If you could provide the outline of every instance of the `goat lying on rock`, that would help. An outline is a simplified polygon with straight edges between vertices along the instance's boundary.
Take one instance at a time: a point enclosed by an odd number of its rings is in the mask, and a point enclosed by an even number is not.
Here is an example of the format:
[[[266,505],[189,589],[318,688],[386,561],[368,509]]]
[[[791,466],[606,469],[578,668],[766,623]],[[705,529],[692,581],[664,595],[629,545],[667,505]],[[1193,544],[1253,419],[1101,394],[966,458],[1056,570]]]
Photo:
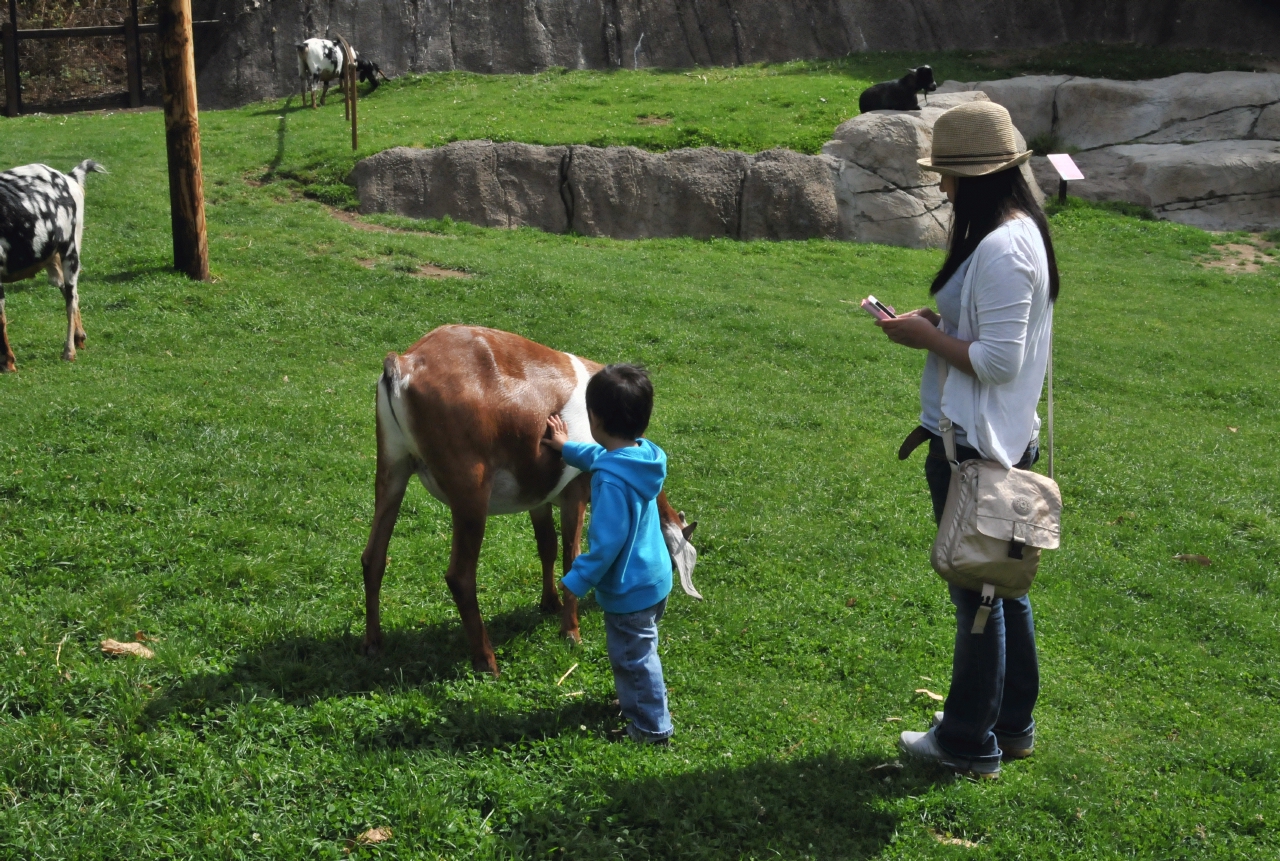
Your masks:
[[[63,358],[72,362],[85,340],[79,309],[77,284],[80,271],[80,252],[84,220],[84,184],[88,172],[107,172],[93,160],[84,160],[69,175],[42,164],[30,164],[0,173],[0,372],[16,371],[15,359],[8,339],[4,283],[28,279],[43,269],[47,271],[49,282],[63,293],[68,321],[68,332]]]
[[[920,109],[916,93],[922,91],[928,93],[937,89],[930,65],[924,65],[908,72],[898,80],[879,83],[864,90],[859,97],[860,112],[865,113],[875,110],[916,110]]]
[[[553,583],[557,538],[551,506],[560,507],[565,573],[579,552],[584,511],[590,497],[590,476],[565,464],[559,452],[541,444],[549,415],[561,414],[572,441],[592,441],[584,396],[588,381],[601,365],[529,341],[517,335],[486,328],[451,325],[429,332],[404,355],[388,354],[377,390],[377,460],[375,510],[368,542],[362,556],[366,601],[365,651],[373,655],[382,645],[379,598],[389,542],[409,480],[416,473],[430,494],[450,506],[452,517],[452,548],[445,578],[460,613],[475,669],[497,674],[496,660],[478,608],[476,572],[488,516],[529,511],[544,575],[541,610],[561,613],[561,635],[579,640],[577,599],[565,589],[563,605]],[[687,541],[697,523],[688,524],[661,493],[657,501],[663,535],[686,592],[700,599],[690,579],[697,552]]]

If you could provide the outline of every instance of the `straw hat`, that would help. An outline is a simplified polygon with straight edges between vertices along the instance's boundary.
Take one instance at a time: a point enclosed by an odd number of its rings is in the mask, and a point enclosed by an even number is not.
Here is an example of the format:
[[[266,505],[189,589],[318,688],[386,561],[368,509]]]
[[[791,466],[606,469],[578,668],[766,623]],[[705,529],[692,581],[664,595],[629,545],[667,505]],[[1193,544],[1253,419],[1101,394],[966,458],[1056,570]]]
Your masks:
[[[998,172],[1020,165],[1032,156],[1031,150],[1019,150],[1017,132],[1006,108],[991,101],[973,101],[956,106],[939,116],[934,126],[931,158],[917,160],[923,169],[946,175],[965,177],[974,177]]]

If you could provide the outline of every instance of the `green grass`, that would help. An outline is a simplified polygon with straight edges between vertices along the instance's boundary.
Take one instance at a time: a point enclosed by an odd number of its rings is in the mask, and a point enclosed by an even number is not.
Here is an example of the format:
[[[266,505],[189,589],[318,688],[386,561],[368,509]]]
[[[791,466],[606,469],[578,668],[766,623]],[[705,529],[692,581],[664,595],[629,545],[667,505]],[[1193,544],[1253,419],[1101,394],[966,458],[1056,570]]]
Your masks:
[[[934,705],[915,689],[946,690],[954,627],[942,584],[927,566],[930,514],[920,461],[896,462],[896,444],[913,425],[921,355],[890,346],[853,302],[871,292],[901,307],[922,302],[939,253],[837,243],[623,242],[378,218],[397,232],[360,231],[277,183],[255,184],[270,164],[337,170],[342,106],[311,114],[265,105],[202,116],[213,284],[171,274],[162,120],[158,113],[30,117],[0,124],[8,163],[102,160],[114,173],[90,177],[82,297],[89,344],[76,364],[61,363],[62,302],[42,281],[8,287],[10,330],[21,371],[0,381],[0,856],[14,858],[337,858],[366,827],[390,826],[395,838],[352,857],[1268,859],[1280,852],[1280,772],[1274,728],[1280,693],[1280,533],[1272,445],[1280,426],[1273,329],[1280,293],[1274,273],[1232,276],[1200,267],[1210,235],[1073,202],[1052,217],[1064,274],[1057,333],[1057,473],[1066,498],[1065,539],[1035,586],[1043,677],[1037,754],[983,785],[917,769],[890,769],[899,730],[924,727]],[[620,744],[599,610],[586,605],[581,649],[558,642],[556,621],[536,614],[539,574],[530,526],[520,516],[492,520],[480,566],[481,602],[504,674],[498,681],[473,676],[442,574],[448,553],[448,514],[418,486],[408,492],[383,597],[388,650],[375,661],[358,656],[363,601],[358,560],[372,511],[373,391],[383,356],[448,321],[493,325],[602,361],[645,361],[659,391],[652,437],[671,454],[670,498],[699,522],[697,582],[707,601],[673,595],[661,637],[678,737],[666,752]],[[448,120],[440,93],[476,87],[478,102],[528,88],[512,137],[555,109],[547,76],[492,81],[450,76],[383,90],[367,101],[369,142],[414,138],[431,143]],[[601,87],[628,82],[749,93],[779,84],[762,70],[707,85],[650,73],[598,75]],[[154,661],[102,657],[99,640],[154,637]],[[608,139],[608,118],[584,113],[553,139]],[[471,279],[418,280],[403,271],[423,262],[469,271]],[[848,86],[848,77],[816,71],[787,78],[794,89]],[[794,132],[785,113],[753,105],[776,144]],[[664,96],[625,111],[679,114],[698,99]],[[1208,569],[1172,561],[1179,552],[1210,556]],[[934,834],[972,840],[977,848],[940,844]]]
[[[354,155],[333,114],[343,112],[339,96],[322,111],[301,110],[297,96],[275,104],[258,104],[229,115],[238,127],[268,125],[277,135],[276,150],[263,150],[264,177],[295,184],[313,197],[334,205],[354,205],[354,197],[344,180],[357,159],[396,145],[435,146],[466,139],[512,140],[540,144],[632,145],[655,152],[704,145],[753,152],[779,146],[806,153],[817,153],[839,123],[857,113],[858,94],[872,83],[900,76],[906,67],[931,62],[938,81],[1001,78],[1023,73],[1046,74],[1068,73],[1118,78],[1155,77],[1182,71],[1210,71],[1254,67],[1250,58],[1203,51],[1168,52],[1141,48],[1085,45],[1009,54],[970,52],[857,54],[838,60],[671,71],[657,69],[613,72],[552,70],[538,75],[482,75],[465,72],[402,76],[359,101],[361,151]]]

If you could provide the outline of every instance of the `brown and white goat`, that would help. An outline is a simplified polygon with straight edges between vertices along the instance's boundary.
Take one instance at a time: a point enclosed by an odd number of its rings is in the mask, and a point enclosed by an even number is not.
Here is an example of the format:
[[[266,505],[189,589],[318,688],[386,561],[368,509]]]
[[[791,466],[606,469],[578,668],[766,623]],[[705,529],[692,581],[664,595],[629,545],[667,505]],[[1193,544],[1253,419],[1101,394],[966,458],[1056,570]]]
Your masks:
[[[590,477],[565,464],[558,451],[542,444],[549,416],[559,413],[565,420],[571,440],[591,442],[585,399],[586,382],[601,365],[495,329],[451,325],[432,330],[403,355],[388,354],[377,390],[377,461],[375,510],[369,540],[362,557],[366,599],[365,653],[375,654],[382,644],[378,597],[386,567],[388,546],[409,480],[416,473],[430,494],[451,507],[452,545],[446,580],[460,613],[475,669],[497,674],[496,660],[478,608],[476,581],[477,565],[488,515],[530,512],[543,574],[541,610],[561,613],[561,635],[580,640],[576,597],[564,589],[562,602],[555,589],[554,572],[557,538],[551,506],[560,507],[565,571],[579,552],[584,511],[590,496]],[[686,593],[700,598],[690,579],[697,554],[688,539],[697,523],[687,524],[662,493],[657,499],[664,537]]]

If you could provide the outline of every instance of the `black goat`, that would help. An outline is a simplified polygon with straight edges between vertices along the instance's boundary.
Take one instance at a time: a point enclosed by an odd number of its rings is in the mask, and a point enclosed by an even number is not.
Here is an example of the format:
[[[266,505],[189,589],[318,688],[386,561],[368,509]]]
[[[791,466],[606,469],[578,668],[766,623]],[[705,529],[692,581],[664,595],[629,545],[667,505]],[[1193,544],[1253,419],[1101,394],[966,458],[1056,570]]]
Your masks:
[[[879,83],[864,90],[859,97],[860,112],[865,113],[875,110],[887,109],[894,110],[916,110],[920,108],[916,94],[921,91],[928,93],[937,89],[932,70],[928,64],[908,72],[898,80]]]
[[[359,80],[369,83],[371,86],[371,91],[376,89],[379,85],[379,81],[377,76],[381,76],[383,80],[390,80],[381,70],[378,64],[367,58],[359,58],[357,61],[357,69]]]

